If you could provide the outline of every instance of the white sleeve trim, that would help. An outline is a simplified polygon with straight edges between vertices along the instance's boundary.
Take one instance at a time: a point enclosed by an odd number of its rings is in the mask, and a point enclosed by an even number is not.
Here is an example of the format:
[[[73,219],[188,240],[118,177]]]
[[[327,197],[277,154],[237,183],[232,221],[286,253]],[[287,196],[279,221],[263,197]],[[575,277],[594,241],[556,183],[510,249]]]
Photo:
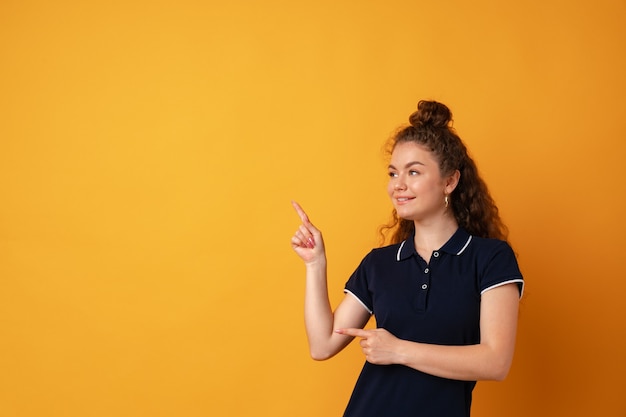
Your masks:
[[[501,286],[513,283],[516,283],[521,284],[520,296],[520,300],[521,299],[523,295],[524,285],[524,280],[520,278],[519,279],[515,279],[502,282],[489,287],[481,291],[481,295],[490,290]]]
[[[344,293],[352,295],[369,313],[370,315],[373,314],[373,311],[369,309],[369,307],[358,298],[355,294],[350,291],[346,289],[344,289]]]

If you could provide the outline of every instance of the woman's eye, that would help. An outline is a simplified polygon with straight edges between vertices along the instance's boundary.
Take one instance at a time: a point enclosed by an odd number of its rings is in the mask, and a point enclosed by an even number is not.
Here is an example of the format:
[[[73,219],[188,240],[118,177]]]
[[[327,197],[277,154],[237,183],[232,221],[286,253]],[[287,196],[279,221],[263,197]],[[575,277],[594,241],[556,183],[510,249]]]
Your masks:
[[[412,171],[409,171],[409,175],[413,176],[415,175],[419,175],[419,172],[414,170],[410,170]]]
[[[397,177],[397,173],[393,172],[389,172],[388,174],[390,178]]]

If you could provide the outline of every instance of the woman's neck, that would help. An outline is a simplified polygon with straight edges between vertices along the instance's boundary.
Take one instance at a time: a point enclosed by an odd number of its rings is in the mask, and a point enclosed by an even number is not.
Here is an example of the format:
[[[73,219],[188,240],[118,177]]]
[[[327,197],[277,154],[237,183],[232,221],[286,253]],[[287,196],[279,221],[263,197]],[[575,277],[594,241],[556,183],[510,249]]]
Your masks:
[[[438,221],[426,222],[415,221],[415,231],[414,242],[416,250],[424,260],[429,261],[432,252],[441,248],[458,229],[458,224],[454,218],[450,216],[446,216]]]

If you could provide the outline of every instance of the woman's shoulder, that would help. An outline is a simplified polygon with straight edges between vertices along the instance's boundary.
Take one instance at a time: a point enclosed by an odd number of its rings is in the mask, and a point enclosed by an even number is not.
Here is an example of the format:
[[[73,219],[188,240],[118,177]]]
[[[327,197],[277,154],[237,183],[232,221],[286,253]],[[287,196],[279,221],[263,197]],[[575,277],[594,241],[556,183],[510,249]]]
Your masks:
[[[389,264],[395,264],[398,262],[409,258],[415,254],[415,247],[412,239],[407,239],[401,242],[394,243],[372,249],[366,256],[364,259],[365,262],[371,262],[380,265],[392,266]]]
[[[477,248],[485,250],[490,249],[494,249],[492,250],[511,248],[510,244],[506,241],[501,239],[495,238],[480,237],[476,236],[472,236],[472,242],[475,246]]]
[[[390,253],[397,253],[405,243],[405,241],[402,242],[390,244],[378,247],[372,248],[368,254],[368,255],[379,256],[383,256]]]
[[[472,254],[475,256],[481,256],[503,251],[507,252],[512,250],[510,246],[506,241],[494,238],[481,237],[471,234],[463,228],[459,228],[446,244],[441,248],[446,252],[458,255],[467,254]]]
[[[479,259],[482,259],[486,262],[497,258],[514,259],[517,257],[511,245],[507,241],[495,238],[491,238],[472,236],[472,241],[468,248],[468,252],[473,254],[473,256]]]
[[[384,259],[391,258],[395,259],[398,253],[402,252],[402,250],[406,243],[405,241],[398,243],[389,244],[382,246],[373,248],[366,254],[364,259]]]

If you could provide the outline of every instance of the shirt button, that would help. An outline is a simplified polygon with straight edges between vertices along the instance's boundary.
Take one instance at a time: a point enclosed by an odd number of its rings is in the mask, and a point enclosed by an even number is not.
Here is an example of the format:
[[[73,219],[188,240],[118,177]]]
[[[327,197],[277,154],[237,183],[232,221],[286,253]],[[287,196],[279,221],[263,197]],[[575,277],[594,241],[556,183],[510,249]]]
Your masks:
[[[439,252],[435,251],[433,254],[434,257],[439,257]]]
[[[428,286],[426,285],[428,284],[423,284],[421,288],[424,290],[426,290]]]
[[[427,273],[425,274],[429,273],[429,268],[426,268],[424,271],[424,273]]]

